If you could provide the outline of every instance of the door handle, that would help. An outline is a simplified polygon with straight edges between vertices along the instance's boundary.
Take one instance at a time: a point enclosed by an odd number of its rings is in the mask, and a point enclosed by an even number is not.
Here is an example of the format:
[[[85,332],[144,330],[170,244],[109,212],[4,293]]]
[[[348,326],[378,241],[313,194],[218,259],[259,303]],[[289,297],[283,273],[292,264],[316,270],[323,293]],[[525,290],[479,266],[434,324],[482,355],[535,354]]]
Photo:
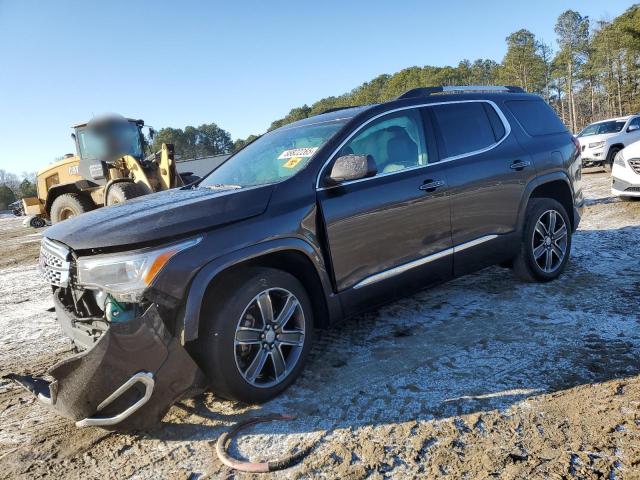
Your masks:
[[[522,170],[527,167],[531,166],[531,162],[527,161],[517,160],[510,165],[511,170]]]
[[[419,185],[419,189],[424,191],[431,192],[435,191],[438,188],[445,186],[445,182],[441,180],[428,180],[420,186]]]

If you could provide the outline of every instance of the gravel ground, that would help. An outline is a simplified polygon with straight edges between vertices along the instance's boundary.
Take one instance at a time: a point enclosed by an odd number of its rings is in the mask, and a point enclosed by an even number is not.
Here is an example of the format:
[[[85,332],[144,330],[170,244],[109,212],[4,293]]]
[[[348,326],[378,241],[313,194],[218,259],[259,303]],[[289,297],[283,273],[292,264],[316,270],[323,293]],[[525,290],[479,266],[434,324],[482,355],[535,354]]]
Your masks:
[[[209,393],[174,406],[156,430],[133,435],[110,433],[97,429],[78,429],[7,382],[0,380],[0,477],[137,478],[224,478],[235,475],[218,461],[212,446],[219,434],[237,422],[257,414],[281,412],[298,414],[298,421],[263,424],[246,431],[231,447],[236,456],[256,461],[280,456],[313,443],[316,447],[301,463],[278,474],[278,478],[405,478],[417,476],[451,478],[640,478],[640,312],[637,304],[640,292],[640,202],[622,202],[610,196],[608,176],[598,172],[584,176],[588,204],[579,230],[574,237],[572,260],[562,279],[548,284],[518,283],[507,269],[491,268],[400,300],[320,334],[303,376],[284,395],[261,407],[249,407],[217,399]],[[38,278],[35,266],[39,232],[21,226],[19,218],[0,218],[3,253],[0,265],[0,376],[10,372],[39,374],[69,351],[69,346],[55,322],[48,287]]]

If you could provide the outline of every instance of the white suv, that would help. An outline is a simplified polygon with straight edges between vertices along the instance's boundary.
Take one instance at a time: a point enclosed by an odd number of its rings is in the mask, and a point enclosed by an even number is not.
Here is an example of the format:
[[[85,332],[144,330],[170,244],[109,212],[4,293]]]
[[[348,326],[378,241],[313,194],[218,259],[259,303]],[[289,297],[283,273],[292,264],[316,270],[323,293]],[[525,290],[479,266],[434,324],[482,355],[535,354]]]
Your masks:
[[[577,136],[581,146],[583,166],[587,167],[599,165],[610,171],[615,157],[618,152],[627,146],[635,142],[640,141],[640,114],[611,119],[598,122],[591,124],[584,128]]]
[[[619,152],[615,158],[612,170],[612,194],[624,197],[640,197],[640,142],[636,142]]]

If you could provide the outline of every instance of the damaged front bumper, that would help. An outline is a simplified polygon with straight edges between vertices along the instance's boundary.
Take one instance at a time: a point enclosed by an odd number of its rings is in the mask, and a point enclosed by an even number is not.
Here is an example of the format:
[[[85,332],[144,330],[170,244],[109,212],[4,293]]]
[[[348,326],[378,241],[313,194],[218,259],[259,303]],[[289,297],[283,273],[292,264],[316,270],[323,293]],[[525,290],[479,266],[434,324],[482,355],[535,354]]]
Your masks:
[[[151,305],[143,314],[128,322],[110,324],[89,349],[62,361],[52,367],[48,373],[52,381],[36,377],[13,375],[9,377],[35,394],[40,401],[53,407],[59,413],[74,420],[78,427],[95,426],[120,430],[132,430],[147,429],[159,422],[172,404],[179,399],[202,392],[205,385],[204,376],[194,361],[177,338],[169,332],[155,305]],[[56,298],[56,306],[61,324],[65,321],[61,306]]]

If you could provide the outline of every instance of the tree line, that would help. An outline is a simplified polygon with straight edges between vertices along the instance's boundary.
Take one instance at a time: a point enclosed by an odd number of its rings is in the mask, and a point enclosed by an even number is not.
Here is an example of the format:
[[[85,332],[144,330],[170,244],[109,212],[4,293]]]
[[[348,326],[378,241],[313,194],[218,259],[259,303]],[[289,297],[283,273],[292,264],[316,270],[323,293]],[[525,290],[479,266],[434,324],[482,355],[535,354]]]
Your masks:
[[[450,85],[513,85],[522,87],[525,91],[541,95],[555,110],[570,130],[575,134],[589,123],[607,118],[640,112],[640,4],[635,4],[611,21],[603,20],[594,21],[574,10],[567,10],[558,17],[555,24],[555,46],[524,28],[511,33],[506,39],[507,51],[500,63],[490,59],[463,60],[456,66],[413,66],[392,74],[382,74],[344,94],[323,98],[310,105],[306,104],[292,109],[286,116],[271,123],[268,131],[330,109],[388,101],[413,88],[427,86]],[[178,158],[189,159],[234,152],[255,139],[257,135],[233,141],[230,133],[213,123],[193,127],[160,129],[149,143],[152,151],[159,151],[162,143],[173,143]],[[15,175],[7,180],[7,172],[0,171],[0,209],[4,206],[3,199],[21,198],[25,191],[36,192],[31,176],[22,176],[28,184],[21,188],[22,181]]]
[[[0,169],[0,211],[8,209],[8,205],[22,198],[36,195],[35,173],[28,173],[24,172],[21,176]]]
[[[178,159],[187,159],[200,158],[220,154],[228,153],[233,150],[233,142],[229,133],[214,123],[203,124],[198,127],[186,126],[184,129],[167,127],[159,130],[150,142],[152,151],[155,152],[160,151],[162,143],[170,143],[174,145],[174,151]]]
[[[270,130],[330,109],[388,101],[413,88],[427,86],[450,85],[490,85],[497,84],[521,86],[525,91],[542,95],[556,111],[570,130],[575,133],[594,121],[640,111],[640,4],[636,4],[611,21],[600,20],[595,22],[573,10],[567,10],[560,15],[555,23],[556,48],[526,29],[520,29],[506,37],[507,51],[500,63],[490,59],[462,60],[456,67],[412,66],[391,75],[383,74],[342,95],[326,97],[312,104],[293,108],[285,117],[271,122]],[[242,146],[248,139],[235,141],[235,146]]]
[[[500,63],[491,59],[463,60],[456,66],[412,66],[393,74],[382,74],[344,94],[323,98],[310,105],[306,104],[292,109],[286,116],[271,123],[268,131],[331,109],[389,101],[412,88],[443,85],[513,85],[521,87],[527,92],[539,94],[552,106],[569,129],[575,134],[594,121],[640,111],[640,4],[635,4],[611,21],[602,20],[594,21],[574,10],[567,10],[560,15],[555,23],[556,45],[536,37],[531,31],[523,28],[506,37],[507,52]],[[197,158],[236,151],[255,139],[257,135],[232,140],[228,132],[213,123],[194,127],[188,126],[184,129],[162,128],[153,140],[153,148],[158,150],[163,142],[174,144],[176,153],[182,158]]]

